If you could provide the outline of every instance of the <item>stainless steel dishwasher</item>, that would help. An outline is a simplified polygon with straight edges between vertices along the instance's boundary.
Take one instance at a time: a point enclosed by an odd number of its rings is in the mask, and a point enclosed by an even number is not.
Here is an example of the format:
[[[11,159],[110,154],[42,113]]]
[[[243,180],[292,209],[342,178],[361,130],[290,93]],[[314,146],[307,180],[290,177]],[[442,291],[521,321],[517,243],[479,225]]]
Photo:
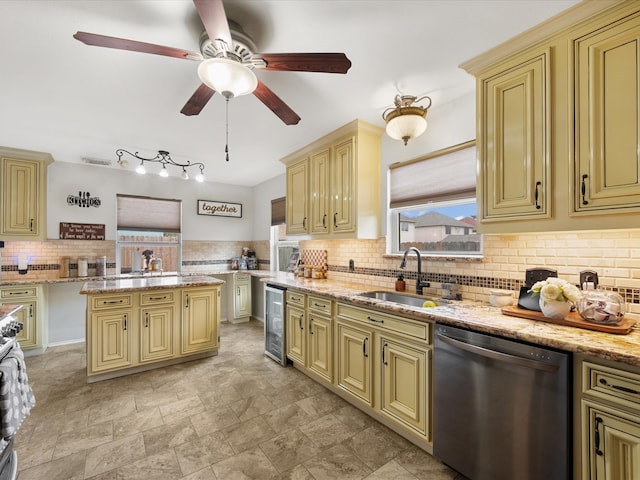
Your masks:
[[[565,353],[494,336],[438,324],[436,328],[434,359],[434,455],[455,470],[472,480],[569,480],[571,472],[570,423],[570,355]]]

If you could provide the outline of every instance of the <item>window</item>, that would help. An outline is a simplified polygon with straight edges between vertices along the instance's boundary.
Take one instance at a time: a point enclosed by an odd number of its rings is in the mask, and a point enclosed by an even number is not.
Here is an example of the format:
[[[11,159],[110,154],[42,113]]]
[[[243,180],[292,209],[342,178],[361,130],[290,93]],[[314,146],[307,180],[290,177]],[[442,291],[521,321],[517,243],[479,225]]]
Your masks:
[[[116,258],[117,268],[120,273],[139,273],[150,270],[150,260],[156,258],[162,260],[162,272],[181,272],[181,201],[168,199],[123,195],[117,195],[117,219]]]
[[[477,212],[475,194],[476,175],[475,142],[471,141],[430,154],[411,161],[390,165],[390,204],[388,228],[390,253],[400,253],[411,247],[417,247],[424,255],[447,256],[480,256],[482,252],[482,237],[476,231]]]

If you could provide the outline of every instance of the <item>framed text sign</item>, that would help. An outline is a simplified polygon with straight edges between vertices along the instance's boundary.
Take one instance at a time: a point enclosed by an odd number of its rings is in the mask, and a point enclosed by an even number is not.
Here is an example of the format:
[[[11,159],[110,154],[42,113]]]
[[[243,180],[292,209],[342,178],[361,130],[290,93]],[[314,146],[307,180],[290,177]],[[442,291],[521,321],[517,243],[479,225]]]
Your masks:
[[[218,216],[233,217],[242,218],[242,204],[226,202],[203,200],[198,200],[198,208],[197,212],[199,215]]]
[[[105,224],[87,224],[64,222],[60,222],[59,233],[59,239],[80,240],[105,240]]]

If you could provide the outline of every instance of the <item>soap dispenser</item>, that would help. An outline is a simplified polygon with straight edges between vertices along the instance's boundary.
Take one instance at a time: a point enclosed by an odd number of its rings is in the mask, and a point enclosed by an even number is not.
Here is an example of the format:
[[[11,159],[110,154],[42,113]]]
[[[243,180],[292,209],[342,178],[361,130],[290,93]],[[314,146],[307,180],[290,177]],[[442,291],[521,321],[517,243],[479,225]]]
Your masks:
[[[399,292],[404,292],[406,288],[406,284],[404,280],[403,273],[399,274],[395,283],[395,290]]]

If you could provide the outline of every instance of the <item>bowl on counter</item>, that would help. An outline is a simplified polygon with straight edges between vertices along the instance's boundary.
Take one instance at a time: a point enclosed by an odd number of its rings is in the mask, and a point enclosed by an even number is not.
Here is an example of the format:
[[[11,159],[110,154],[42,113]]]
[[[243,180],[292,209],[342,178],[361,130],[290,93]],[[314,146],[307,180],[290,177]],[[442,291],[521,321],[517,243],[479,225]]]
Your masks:
[[[576,306],[579,314],[586,321],[602,324],[616,324],[621,321],[625,310],[625,304],[623,298],[618,294],[612,291],[594,290],[586,290],[578,301]]]

